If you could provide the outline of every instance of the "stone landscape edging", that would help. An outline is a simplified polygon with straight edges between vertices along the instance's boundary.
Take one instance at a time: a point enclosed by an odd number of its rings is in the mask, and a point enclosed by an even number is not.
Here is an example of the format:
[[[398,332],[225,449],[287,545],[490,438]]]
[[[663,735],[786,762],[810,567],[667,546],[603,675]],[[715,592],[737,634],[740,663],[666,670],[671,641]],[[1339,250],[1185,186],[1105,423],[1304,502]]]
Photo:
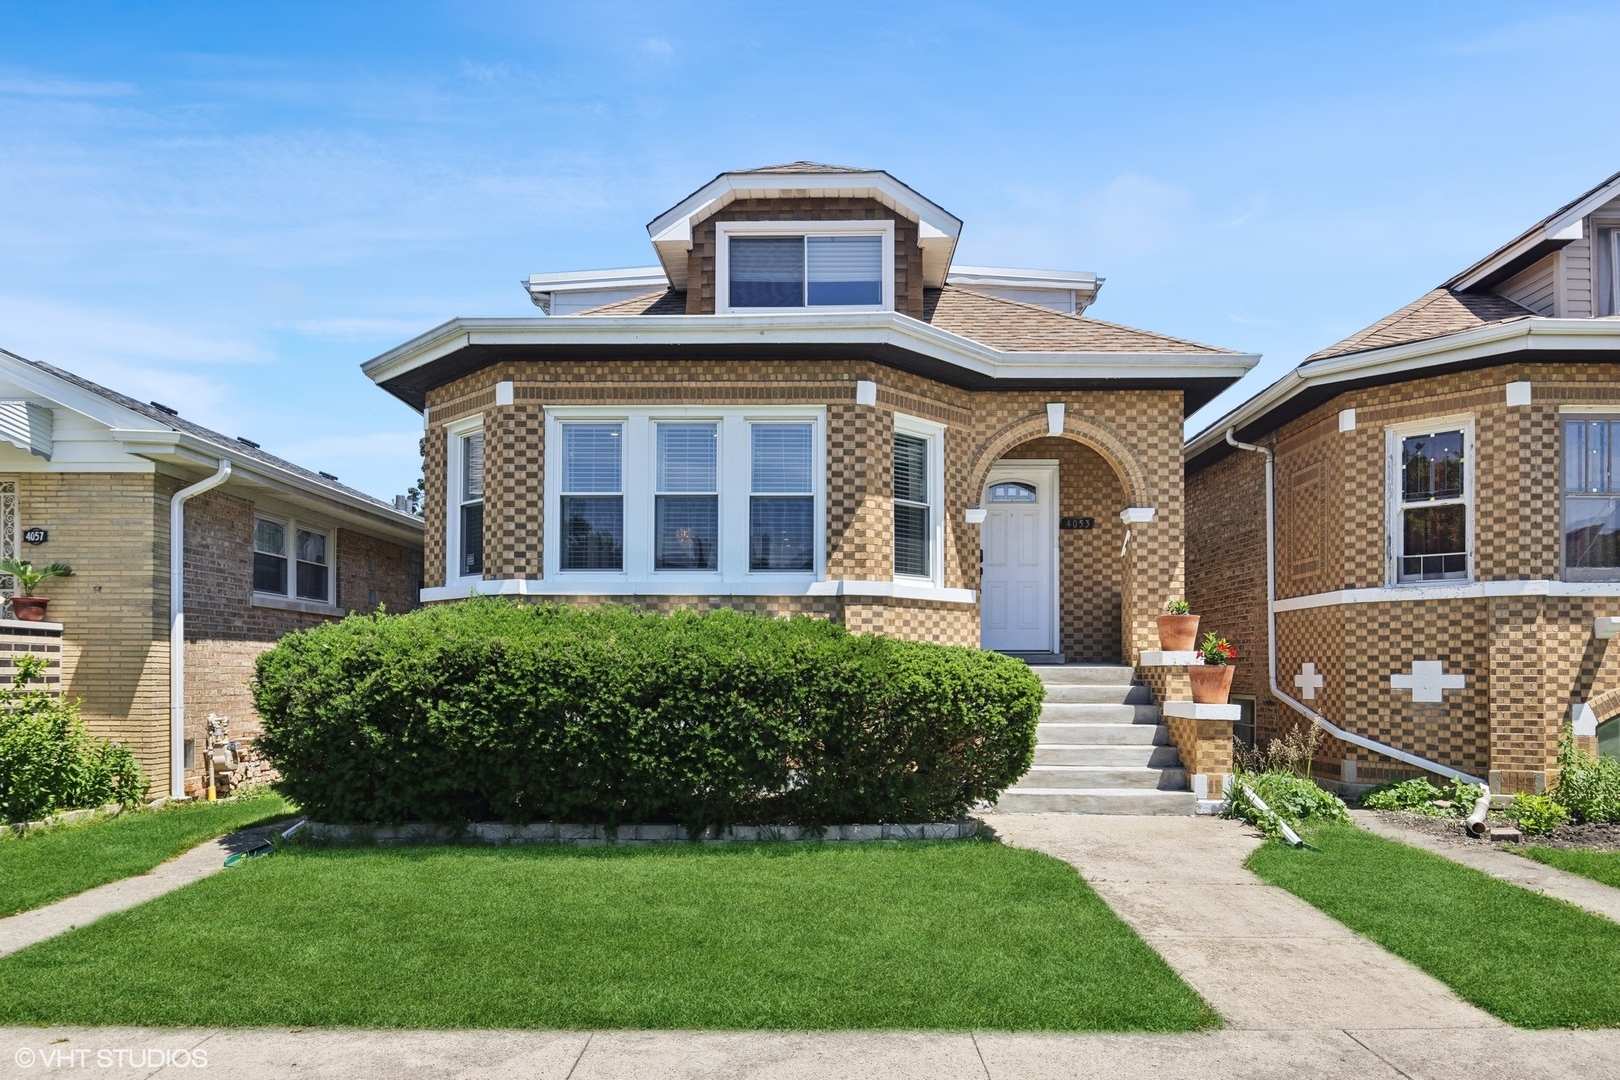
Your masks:
[[[687,828],[679,825],[624,825],[613,831],[602,825],[543,823],[516,825],[497,822],[481,822],[458,827],[423,823],[396,825],[348,825],[308,821],[308,835],[316,840],[338,843],[391,845],[434,842],[495,845],[516,844],[561,844],[585,846],[623,844],[693,843]],[[954,840],[975,837],[982,825],[973,818],[955,822],[911,824],[825,826],[821,828],[794,826],[732,826],[719,831],[707,829],[696,840],[703,843],[912,840]]]

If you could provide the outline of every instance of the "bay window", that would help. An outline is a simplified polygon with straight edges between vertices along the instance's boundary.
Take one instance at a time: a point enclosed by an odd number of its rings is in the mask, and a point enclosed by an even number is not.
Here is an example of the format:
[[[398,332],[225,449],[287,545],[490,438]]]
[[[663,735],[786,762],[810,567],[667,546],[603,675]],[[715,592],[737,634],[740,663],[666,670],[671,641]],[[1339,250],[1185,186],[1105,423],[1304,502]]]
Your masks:
[[[838,222],[721,222],[717,224],[716,286],[718,311],[785,311],[815,309],[893,310],[893,221],[842,221]]]
[[[750,571],[812,571],[814,567],[814,528],[813,425],[804,423],[752,424],[751,441],[751,481],[749,507]]]
[[[612,423],[583,423],[562,425],[562,493],[559,510],[562,523],[562,570],[622,570],[623,562],[624,521],[622,487],[623,425]]]
[[[718,496],[718,424],[657,423],[655,518],[655,570],[714,570],[718,568],[719,521]]]
[[[1620,576],[1620,418],[1566,418],[1563,425],[1563,562],[1566,577],[1578,580],[1612,580]]]
[[[1472,474],[1472,425],[1470,421],[1429,430],[1414,430],[1410,425],[1391,430],[1391,489],[1392,513],[1391,528],[1396,580],[1400,582],[1432,582],[1470,578],[1470,514]]]

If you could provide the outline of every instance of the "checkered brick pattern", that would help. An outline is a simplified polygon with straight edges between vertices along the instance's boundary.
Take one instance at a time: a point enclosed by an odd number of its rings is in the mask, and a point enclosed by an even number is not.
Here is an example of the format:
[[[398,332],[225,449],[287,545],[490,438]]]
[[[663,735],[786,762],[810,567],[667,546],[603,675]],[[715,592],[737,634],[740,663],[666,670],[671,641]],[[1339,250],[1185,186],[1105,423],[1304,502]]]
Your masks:
[[[827,575],[831,579],[884,580],[892,578],[892,467],[893,413],[854,405],[833,405],[828,408],[826,503],[827,509]]]
[[[895,309],[916,318],[923,317],[923,276],[917,224],[870,198],[791,198],[739,199],[693,227],[687,294],[687,314],[711,314],[715,313],[716,221],[802,221],[891,220],[895,222],[895,266],[894,271]]]
[[[844,600],[844,623],[852,632],[876,634],[889,637],[974,647],[979,644],[979,625],[976,605],[943,604],[894,598],[852,598]]]
[[[540,404],[526,400],[507,407],[491,408],[486,414],[485,577],[505,579],[537,579],[542,577],[544,484],[544,412]]]
[[[424,586],[441,588],[446,582],[448,509],[447,496],[447,469],[448,439],[443,423],[431,421],[426,428],[423,443]]]

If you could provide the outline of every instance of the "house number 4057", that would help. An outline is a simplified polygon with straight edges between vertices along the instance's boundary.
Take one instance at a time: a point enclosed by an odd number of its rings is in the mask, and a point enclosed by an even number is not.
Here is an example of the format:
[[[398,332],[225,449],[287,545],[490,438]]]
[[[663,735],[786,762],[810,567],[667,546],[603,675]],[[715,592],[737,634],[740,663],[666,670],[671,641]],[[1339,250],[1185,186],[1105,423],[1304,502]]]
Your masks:
[[[23,540],[27,543],[35,545],[42,544],[48,541],[48,530],[41,528],[28,528],[22,534]]]

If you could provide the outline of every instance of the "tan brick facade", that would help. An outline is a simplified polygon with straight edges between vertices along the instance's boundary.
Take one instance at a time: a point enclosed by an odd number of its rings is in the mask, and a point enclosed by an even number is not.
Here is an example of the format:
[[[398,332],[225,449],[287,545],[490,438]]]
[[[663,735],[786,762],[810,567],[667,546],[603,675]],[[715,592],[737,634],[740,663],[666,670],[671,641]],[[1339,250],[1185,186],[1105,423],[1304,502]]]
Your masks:
[[[1009,454],[1060,459],[1061,513],[1096,517],[1096,530],[1062,534],[1062,641],[1082,658],[1134,660],[1139,649],[1157,647],[1154,620],[1165,600],[1182,592],[1181,391],[968,391],[870,362],[826,360],[812,363],[664,361],[500,362],[429,392],[425,463],[427,494],[426,579],[431,586],[445,581],[446,425],[481,414],[486,443],[485,579],[539,579],[544,571],[544,407],[552,405],[813,404],[827,408],[826,547],[829,580],[892,582],[892,434],[896,412],[944,424],[945,514],[944,587],[977,590],[978,526],[965,524],[965,509],[979,505],[985,478],[995,461]],[[849,596],[811,607],[861,630],[972,645],[978,644],[977,604]],[[704,597],[700,601],[778,613],[804,610],[809,597]],[[1134,526],[1127,550],[1119,512],[1127,506],[1153,507],[1156,520]],[[1046,405],[1053,400],[1066,403],[1065,438],[1048,439]],[[875,407],[855,404],[857,380],[874,380],[879,388]],[[495,384],[513,382],[513,404],[495,406]],[[620,598],[665,607],[685,598]]]
[[[1554,778],[1556,741],[1572,707],[1620,688],[1620,652],[1592,636],[1595,617],[1620,615],[1620,597],[1510,595],[1334,604],[1278,613],[1279,683],[1288,691],[1303,662],[1313,663],[1325,682],[1310,706],[1348,729],[1492,780],[1498,791],[1540,790]],[[1562,405],[1611,405],[1620,413],[1620,380],[1603,364],[1511,364],[1345,392],[1294,420],[1263,440],[1276,451],[1278,594],[1283,599],[1391,585],[1386,557],[1386,427],[1433,418],[1469,414],[1475,422],[1473,537],[1476,582],[1560,581]],[[1189,476],[1189,597],[1205,624],[1235,641],[1241,657],[1233,692],[1257,696],[1257,736],[1268,739],[1294,723],[1296,714],[1270,698],[1266,688],[1263,465],[1259,455],[1239,452]],[[1442,703],[1414,703],[1409,691],[1391,688],[1390,675],[1410,671],[1413,659],[1436,660],[1466,680],[1462,689],[1446,689]],[[1366,784],[1414,773],[1405,766],[1332,741],[1318,758],[1319,775],[1337,780],[1344,757],[1356,758],[1356,780]],[[1532,404],[1507,406],[1506,383],[1531,382]],[[1355,409],[1355,430],[1340,431],[1342,409]]]

